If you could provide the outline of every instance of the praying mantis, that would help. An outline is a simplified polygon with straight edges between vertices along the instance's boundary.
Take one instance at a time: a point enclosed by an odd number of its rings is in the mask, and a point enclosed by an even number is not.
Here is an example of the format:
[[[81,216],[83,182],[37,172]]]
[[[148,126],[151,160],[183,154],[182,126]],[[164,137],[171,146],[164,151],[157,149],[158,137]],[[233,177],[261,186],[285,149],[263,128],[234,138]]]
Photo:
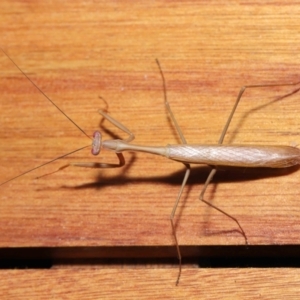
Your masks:
[[[174,220],[179,202],[189,177],[191,170],[191,164],[206,164],[211,166],[211,170],[205,182],[199,197],[200,200],[228,217],[235,222],[244,238],[247,245],[248,243],[247,235],[237,219],[233,216],[204,199],[205,192],[217,171],[217,166],[229,166],[255,168],[259,167],[270,168],[284,168],[293,166],[300,163],[300,151],[297,147],[276,145],[272,146],[268,145],[230,145],[223,144],[224,138],[239,103],[246,89],[276,86],[295,86],[300,83],[275,84],[263,85],[248,85],[241,88],[217,144],[206,145],[202,144],[188,144],[178,123],[173,113],[167,97],[167,90],[165,78],[160,64],[158,60],[156,61],[162,79],[164,96],[164,104],[181,141],[181,144],[155,147],[153,146],[135,145],[131,143],[135,137],[133,133],[125,126],[110,115],[99,109],[99,114],[105,119],[124,132],[129,136],[125,139],[120,139],[102,140],[102,136],[100,132],[96,131],[93,136],[92,147],[91,151],[93,155],[98,155],[102,149],[111,151],[115,153],[118,159],[118,163],[107,163],[103,162],[85,163],[76,162],[64,165],[54,172],[46,174],[41,177],[60,171],[70,166],[101,169],[110,168],[119,168],[125,165],[124,151],[145,152],[150,154],[159,155],[181,163],[186,167],[185,174],[170,215],[170,221],[176,248],[177,255],[179,262],[179,270],[176,282],[176,286],[179,282],[182,270],[182,258]],[[1,49],[4,53],[13,63],[42,94],[62,113],[74,124],[80,129],[50,98],[45,95],[40,89],[12,60],[3,49]],[[37,167],[27,171],[0,184],[0,186],[25,174],[61,158],[66,156],[66,154]],[[75,152],[87,147],[86,146],[74,151]]]

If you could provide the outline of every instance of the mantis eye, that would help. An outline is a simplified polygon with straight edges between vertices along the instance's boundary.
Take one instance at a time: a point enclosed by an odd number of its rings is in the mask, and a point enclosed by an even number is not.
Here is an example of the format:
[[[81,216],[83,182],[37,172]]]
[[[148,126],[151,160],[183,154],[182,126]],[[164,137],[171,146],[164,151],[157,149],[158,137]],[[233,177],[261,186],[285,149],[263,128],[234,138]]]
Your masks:
[[[102,136],[100,132],[99,131],[95,131],[93,135],[93,139],[91,153],[96,156],[97,155],[99,154],[101,149],[102,143]]]

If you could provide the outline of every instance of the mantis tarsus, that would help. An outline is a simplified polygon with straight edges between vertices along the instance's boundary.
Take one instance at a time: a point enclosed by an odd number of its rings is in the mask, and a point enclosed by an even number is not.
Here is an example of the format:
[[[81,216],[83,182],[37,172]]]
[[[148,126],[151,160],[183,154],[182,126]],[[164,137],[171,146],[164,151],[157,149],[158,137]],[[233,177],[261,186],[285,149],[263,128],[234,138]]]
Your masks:
[[[179,270],[176,285],[178,284],[180,278],[182,266],[182,259],[175,227],[174,220],[176,212],[182,193],[190,174],[190,164],[206,164],[212,167],[200,194],[199,199],[211,207],[217,210],[232,219],[237,225],[247,244],[248,244],[247,236],[242,227],[237,219],[228,213],[205,200],[204,195],[207,188],[217,170],[217,166],[251,167],[282,168],[294,166],[300,163],[300,151],[297,147],[276,145],[272,146],[268,145],[264,146],[250,145],[222,145],[224,138],[234,114],[242,96],[246,89],[253,88],[277,86],[294,86],[300,83],[275,84],[263,85],[249,85],[241,88],[231,112],[220,136],[218,143],[214,145],[206,145],[200,144],[192,145],[188,144],[177,122],[167,99],[167,92],[165,80],[159,61],[156,60],[162,79],[163,84],[164,98],[165,106],[180,138],[182,144],[176,145],[169,145],[160,147],[136,145],[130,144],[135,138],[134,134],[125,126],[103,111],[98,111],[101,116],[129,135],[127,139],[102,140],[101,132],[97,131],[94,133],[92,145],[92,155],[98,155],[102,149],[106,149],[115,152],[118,158],[119,162],[115,164],[102,162],[86,163],[70,163],[59,168],[56,172],[71,166],[93,168],[117,168],[125,165],[125,160],[122,151],[129,151],[144,152],[162,156],[183,163],[186,168],[185,174],[178,194],[170,215],[170,220],[176,247],[177,254],[179,261]],[[22,71],[6,53],[3,49],[1,49],[4,53],[13,63],[42,94],[61,112],[76,126],[81,130],[37,85]],[[23,173],[0,184],[0,186],[25,174],[70,154],[69,153]],[[78,151],[86,147],[76,150]]]

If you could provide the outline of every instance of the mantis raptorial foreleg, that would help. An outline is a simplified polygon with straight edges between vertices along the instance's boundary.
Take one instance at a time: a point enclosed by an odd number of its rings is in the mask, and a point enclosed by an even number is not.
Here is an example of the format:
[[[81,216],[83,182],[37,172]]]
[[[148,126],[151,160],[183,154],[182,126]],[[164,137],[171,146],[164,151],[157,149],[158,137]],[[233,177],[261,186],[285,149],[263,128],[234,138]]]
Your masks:
[[[114,163],[94,162],[79,162],[69,163],[65,165],[62,166],[56,170],[38,177],[36,178],[38,179],[55,173],[67,168],[67,167],[72,166],[90,168],[117,168],[121,167],[125,165],[125,159],[122,153],[120,152],[115,152],[116,156],[118,157],[119,163],[113,164]],[[118,128],[127,133],[130,136],[126,139],[121,141],[127,142],[127,143],[133,140],[134,140],[135,136],[134,135],[129,129],[119,122],[101,110],[98,110],[99,114],[101,115],[110,122]],[[92,149],[91,151],[93,155],[98,155],[100,151],[102,144],[102,138],[101,134],[98,131],[94,133],[94,137],[92,145]]]

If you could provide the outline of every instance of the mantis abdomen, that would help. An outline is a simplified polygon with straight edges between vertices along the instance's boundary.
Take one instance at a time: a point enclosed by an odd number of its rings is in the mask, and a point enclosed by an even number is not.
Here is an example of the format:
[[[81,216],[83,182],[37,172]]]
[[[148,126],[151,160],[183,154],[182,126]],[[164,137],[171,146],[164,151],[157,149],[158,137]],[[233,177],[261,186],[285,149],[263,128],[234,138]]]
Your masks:
[[[170,159],[186,163],[203,164],[222,166],[249,167],[283,168],[293,166],[300,163],[300,151],[297,147],[274,145],[275,146],[243,145],[228,145],[224,144],[220,145],[192,145],[168,145],[167,149],[168,156]]]

